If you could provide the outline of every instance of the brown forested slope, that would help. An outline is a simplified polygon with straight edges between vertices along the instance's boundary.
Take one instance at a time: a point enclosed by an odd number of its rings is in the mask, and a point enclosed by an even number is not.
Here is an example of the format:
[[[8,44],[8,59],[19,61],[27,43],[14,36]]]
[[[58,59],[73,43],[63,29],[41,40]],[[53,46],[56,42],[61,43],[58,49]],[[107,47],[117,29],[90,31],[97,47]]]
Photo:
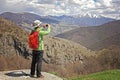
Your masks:
[[[74,41],[75,42],[79,43],[84,46],[90,49],[96,50],[92,48],[92,45],[96,45],[94,44],[97,43],[108,38],[109,37],[113,36],[118,34],[120,30],[120,25],[119,27],[120,23],[120,20],[119,20],[117,21],[110,22],[100,26],[88,27],[80,27],[80,28],[69,31],[62,34],[57,35],[57,37],[59,37]],[[106,45],[108,44],[103,44],[103,46]]]

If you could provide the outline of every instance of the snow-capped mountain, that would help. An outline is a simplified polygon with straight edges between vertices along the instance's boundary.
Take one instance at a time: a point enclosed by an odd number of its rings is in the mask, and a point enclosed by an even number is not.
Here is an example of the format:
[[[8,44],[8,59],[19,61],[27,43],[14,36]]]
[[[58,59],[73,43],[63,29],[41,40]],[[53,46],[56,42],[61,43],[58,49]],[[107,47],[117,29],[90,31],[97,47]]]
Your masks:
[[[97,14],[83,13],[75,15],[69,15],[55,16],[47,15],[49,16],[42,16],[31,13],[23,13],[25,14],[17,13],[13,13],[8,12],[0,14],[0,17],[3,17],[9,19],[13,21],[16,21],[20,23],[23,22],[31,23],[33,20],[38,19],[42,21],[43,22],[45,22],[53,24],[53,23],[58,24],[65,24],[69,25],[67,24],[73,25],[77,25],[82,27],[83,26],[96,26],[101,25],[108,22],[116,20],[111,18],[110,18]],[[23,18],[24,17],[26,18]]]
[[[120,20],[120,14],[111,16],[110,14],[106,15],[101,14],[97,14],[85,13],[80,13],[82,14],[74,15],[72,16],[77,17],[81,17],[79,18],[83,17],[96,18],[109,18],[117,20]]]
[[[61,23],[64,24],[77,25],[81,26],[79,27],[90,26],[95,26],[102,25],[102,24],[116,20],[117,19],[107,17],[99,14],[83,13],[80,13],[80,14],[69,15],[55,16],[51,16],[49,15],[50,18],[57,20]]]
[[[94,18],[98,18],[102,17],[98,14],[94,14],[86,13],[80,13],[82,14],[72,15],[72,16],[76,18],[78,18],[79,16],[79,18],[83,17]]]

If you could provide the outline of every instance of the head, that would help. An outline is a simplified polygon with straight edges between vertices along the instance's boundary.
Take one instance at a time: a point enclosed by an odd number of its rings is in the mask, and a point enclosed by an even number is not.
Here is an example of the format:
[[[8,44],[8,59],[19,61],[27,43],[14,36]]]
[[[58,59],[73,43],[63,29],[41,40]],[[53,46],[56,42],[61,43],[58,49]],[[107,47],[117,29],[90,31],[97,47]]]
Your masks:
[[[42,22],[39,20],[35,20],[33,23],[34,28],[35,27],[39,27],[40,26]]]

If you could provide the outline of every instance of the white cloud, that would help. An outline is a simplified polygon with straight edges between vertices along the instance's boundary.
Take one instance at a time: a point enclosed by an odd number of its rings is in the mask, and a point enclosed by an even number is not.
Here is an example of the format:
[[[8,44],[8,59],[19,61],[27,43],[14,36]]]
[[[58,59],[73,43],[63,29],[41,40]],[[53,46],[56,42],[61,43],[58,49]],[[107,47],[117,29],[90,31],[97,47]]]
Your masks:
[[[18,3],[22,1],[27,1],[25,0],[5,0],[9,3],[14,4]]]
[[[96,0],[96,2],[101,4],[103,6],[107,6],[107,7],[111,6],[111,4],[112,0]]]
[[[1,0],[0,5],[0,13],[7,11],[18,12],[25,12],[27,11],[36,13],[42,15],[60,15],[67,14],[65,15],[79,14],[90,13],[106,15],[109,14],[111,16],[116,15],[117,17],[120,13],[120,5],[119,7],[120,1],[118,0]]]

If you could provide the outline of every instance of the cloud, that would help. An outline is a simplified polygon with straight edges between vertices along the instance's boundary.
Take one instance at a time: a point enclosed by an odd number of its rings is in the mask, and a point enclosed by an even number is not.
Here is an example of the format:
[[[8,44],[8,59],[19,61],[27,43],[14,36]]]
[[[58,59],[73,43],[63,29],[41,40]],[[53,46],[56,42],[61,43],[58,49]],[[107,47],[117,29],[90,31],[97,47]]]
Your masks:
[[[36,3],[43,4],[53,4],[57,1],[55,0],[37,0]]]
[[[0,13],[7,11],[14,12],[32,12],[42,15],[62,15],[66,14],[67,15],[80,14],[89,13],[98,14],[107,15],[107,14],[111,15],[111,18],[114,14],[114,17],[119,15],[120,13],[120,5],[119,7],[120,1],[118,0],[1,0],[0,5]]]
[[[111,6],[111,4],[112,0],[97,0],[95,1],[101,4],[101,6],[107,6],[107,7]]]
[[[5,0],[1,0],[0,3],[0,12],[4,11],[5,10],[6,2]]]

